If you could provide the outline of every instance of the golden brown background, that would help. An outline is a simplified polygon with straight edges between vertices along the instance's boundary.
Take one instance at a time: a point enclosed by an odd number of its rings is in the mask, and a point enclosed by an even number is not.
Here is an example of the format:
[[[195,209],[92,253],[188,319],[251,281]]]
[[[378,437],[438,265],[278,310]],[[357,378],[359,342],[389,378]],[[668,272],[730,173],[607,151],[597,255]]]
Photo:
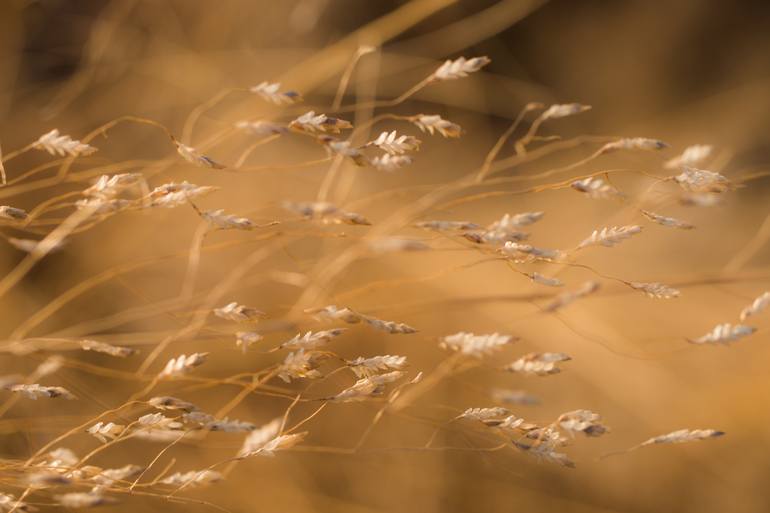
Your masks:
[[[667,213],[693,221],[699,228],[685,233],[648,225],[642,235],[612,250],[594,249],[581,260],[606,274],[632,280],[680,284],[682,298],[658,302],[608,282],[601,293],[564,311],[563,322],[538,314],[532,302],[516,298],[543,290],[495,262],[433,275],[479,259],[471,250],[409,254],[357,261],[328,292],[328,303],[353,288],[406,276],[417,279],[375,288],[348,301],[350,307],[419,327],[419,334],[394,338],[356,327],[335,347],[345,355],[407,354],[413,370],[431,371],[445,356],[436,338],[459,330],[512,333],[523,338],[502,359],[532,350],[565,351],[574,357],[561,374],[544,378],[519,377],[484,368],[450,379],[409,410],[410,417],[387,416],[359,455],[344,455],[295,451],[244,462],[226,481],[190,494],[234,511],[436,512],[497,511],[552,512],[762,512],[770,508],[770,433],[767,316],[753,321],[759,332],[731,347],[692,347],[685,342],[722,322],[736,322],[739,309],[769,286],[768,248],[760,249],[720,284],[687,285],[721,273],[769,215],[766,179],[732,193],[724,205],[706,210],[674,207]],[[667,158],[694,142],[716,145],[715,167],[731,178],[766,168],[770,154],[770,2],[654,1],[542,1],[216,0],[8,1],[0,5],[0,140],[5,151],[21,147],[54,127],[76,137],[126,113],[153,118],[179,134],[190,111],[222,90],[276,80],[302,92],[316,111],[331,103],[342,70],[359,44],[382,45],[381,52],[361,60],[345,101],[395,97],[428,74],[447,57],[488,55],[493,63],[471,78],[429,88],[395,110],[400,114],[437,113],[462,125],[467,133],[458,141],[426,136],[415,165],[392,175],[345,167],[351,190],[334,198],[343,205],[385,189],[446,182],[472,171],[526,102],[579,102],[594,105],[592,112],[544,126],[543,133],[657,137],[671,144]],[[189,208],[119,215],[72,239],[66,249],[43,260],[3,302],[0,325],[5,336],[61,292],[109,268],[163,255],[179,255],[116,278],[77,298],[32,332],[37,336],[95,336],[148,349],[190,316],[190,308],[156,307],[178,295],[184,275],[186,253],[199,220]],[[518,452],[430,451],[402,450],[423,445],[433,429],[418,420],[445,421],[468,407],[492,405],[488,391],[494,387],[524,388],[542,399],[542,405],[515,408],[525,418],[544,422],[567,410],[587,408],[601,413],[613,433],[598,439],[578,439],[568,451],[578,468],[567,469],[537,462]],[[288,219],[280,200],[304,201],[315,196],[327,165],[292,168],[286,165],[322,157],[322,149],[302,139],[266,145],[251,162],[276,168],[240,173],[216,173],[180,162],[150,179],[152,185],[182,179],[223,188],[200,203],[268,221]],[[24,458],[49,439],[107,407],[116,406],[142,385],[66,368],[56,381],[84,398],[76,403],[19,402],[0,422],[2,456]],[[630,220],[618,203],[588,200],[566,189],[534,195],[501,197],[432,213],[429,218],[467,219],[485,225],[507,212],[543,210],[547,216],[533,231],[543,247],[573,246],[597,227]],[[344,239],[310,237],[288,245],[260,266],[228,296],[278,316],[297,299],[297,288],[262,280],[267,269],[309,274],[322,256],[344,247]],[[138,172],[174,151],[156,130],[123,124],[95,142],[100,164],[135,159]],[[310,445],[346,447],[358,438],[377,409],[366,403],[332,405],[308,426]],[[211,336],[177,343],[165,356],[205,349],[213,354],[202,375],[225,376],[265,366],[269,359],[259,355],[242,356],[230,338]],[[191,142],[244,118],[276,115],[276,110],[236,92],[202,116]],[[682,427],[723,429],[727,437],[690,445],[655,447],[600,461],[598,456]],[[242,437],[221,435],[174,451],[179,470],[198,469],[234,453]],[[204,293],[255,247],[248,244],[204,253],[197,291]],[[281,414],[287,401],[254,395],[233,412],[234,417],[262,424]],[[0,197],[2,202],[29,209],[55,194],[84,189],[89,180],[74,181]],[[132,441],[100,457],[101,466],[149,462],[161,446]],[[623,154],[586,166],[585,172],[620,166],[661,172],[659,155]],[[204,511],[211,508],[129,496],[112,509],[123,511]],[[419,195],[413,191],[360,207],[375,224]],[[578,160],[590,152],[581,147],[507,174],[540,171]],[[3,374],[30,372],[45,354],[2,357]],[[225,387],[185,397],[213,410],[228,400],[234,391]],[[209,152],[224,163],[232,160],[249,142],[238,138]],[[79,358],[93,364],[132,372],[137,364],[87,355]],[[7,165],[10,177],[47,160],[36,153]],[[568,269],[559,276],[573,287],[594,276],[582,269]],[[0,251],[0,265],[5,273],[23,256],[8,246]],[[632,174],[617,180],[626,193],[639,194],[645,183]],[[65,444],[82,455],[97,444],[84,434]],[[447,435],[447,445],[483,446],[483,440]],[[350,384],[341,376],[319,387],[331,394]],[[243,239],[242,234],[211,234],[211,242]],[[321,231],[362,235],[358,228],[331,228]],[[270,335],[276,344],[291,333]]]

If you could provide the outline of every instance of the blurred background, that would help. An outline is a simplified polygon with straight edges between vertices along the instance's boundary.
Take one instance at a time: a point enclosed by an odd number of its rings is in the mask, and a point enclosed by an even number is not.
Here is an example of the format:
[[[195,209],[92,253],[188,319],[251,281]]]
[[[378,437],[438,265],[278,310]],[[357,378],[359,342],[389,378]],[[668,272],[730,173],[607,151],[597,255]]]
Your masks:
[[[358,260],[325,291],[327,302],[418,327],[418,335],[392,336],[354,326],[334,347],[343,357],[404,354],[412,371],[431,372],[446,356],[436,339],[458,331],[511,333],[522,339],[497,358],[504,364],[529,351],[561,351],[573,356],[560,374],[538,379],[499,372],[495,362],[448,379],[401,414],[385,416],[359,455],[298,451],[245,461],[224,482],[188,494],[232,511],[363,512],[385,511],[760,512],[770,509],[770,432],[767,316],[751,320],[758,333],[730,347],[696,347],[686,343],[724,322],[737,323],[740,309],[769,287],[768,180],[760,178],[729,194],[721,205],[699,209],[671,203],[660,213],[691,221],[698,229],[684,232],[646,223],[644,233],[614,249],[590,249],[579,260],[607,276],[677,285],[683,297],[671,301],[653,300],[607,279],[601,292],[554,317],[537,313],[553,290],[535,285],[499,262],[472,265],[484,257],[468,247],[435,238],[436,251]],[[118,116],[135,115],[157,120],[194,147],[242,119],[292,119],[306,110],[328,112],[343,72],[360,44],[379,48],[356,65],[343,105],[397,97],[450,57],[488,55],[492,64],[467,79],[434,85],[387,112],[440,114],[466,131],[458,141],[429,136],[401,123],[381,122],[371,132],[394,128],[424,139],[414,165],[391,175],[345,165],[331,199],[377,223],[436,185],[461,177],[479,166],[490,148],[527,102],[592,104],[591,112],[543,125],[543,135],[661,138],[672,146],[661,154],[621,153],[581,166],[572,176],[623,167],[665,175],[661,163],[691,144],[714,144],[715,154],[705,166],[734,179],[767,170],[770,155],[770,3],[762,1],[424,0],[409,2],[378,0],[164,0],[6,0],[0,4],[0,142],[5,153],[24,146],[55,127],[77,139]],[[55,168],[0,191],[0,203],[30,210],[52,197],[84,189],[102,172],[143,172],[152,186],[183,180],[222,188],[199,202],[263,222],[282,221],[275,233],[307,233],[261,263],[226,299],[257,307],[277,321],[296,302],[302,287],[272,280],[271,271],[311,277],[320,263],[366,233],[365,228],[307,225],[280,208],[280,202],[313,200],[329,164],[304,164],[324,156],[322,148],[303,138],[282,138],[252,153],[247,170],[216,172],[177,160],[162,166],[175,151],[161,131],[145,125],[121,124],[92,140],[99,153],[75,163],[67,180],[54,180]],[[76,297],[26,333],[28,337],[85,337],[135,346],[145,353],[194,315],[195,306],[175,303],[185,277],[187,254],[201,221],[191,208],[119,214],[71,238],[66,247],[40,262],[2,302],[2,337],[12,342],[27,319],[64,292],[113,268],[124,270]],[[567,450],[578,468],[558,467],[511,450],[487,453],[469,450],[420,451],[435,427],[470,407],[492,406],[494,388],[523,389],[539,398],[538,405],[512,407],[517,416],[546,423],[565,411],[586,408],[600,413],[613,432],[599,439],[578,439]],[[56,435],[125,400],[143,384],[68,366],[46,383],[66,386],[82,398],[72,403],[18,401],[0,419],[0,449],[4,458],[25,458]],[[568,189],[525,195],[506,195],[431,211],[421,219],[461,219],[487,225],[507,213],[544,210],[544,221],[532,228],[534,245],[571,248],[598,226],[644,222],[622,203],[588,199]],[[265,368],[277,356],[237,350],[227,324],[216,320],[196,338],[174,343],[154,365],[183,352],[211,351],[211,359],[199,374],[220,377]],[[259,232],[207,234],[195,291],[198,300],[266,239]],[[351,447],[378,409],[374,403],[332,405],[307,425],[311,446]],[[184,444],[164,456],[160,468],[176,457],[176,470],[198,469],[232,455],[243,439],[238,435],[215,434],[204,445]],[[721,440],[645,449],[598,461],[598,456],[680,428],[715,428],[728,432]],[[305,95],[305,104],[282,111],[241,90],[264,81],[276,81]],[[162,446],[133,440],[99,456],[95,465],[148,464]],[[230,415],[262,425],[286,411],[287,399],[253,395]],[[500,174],[524,176],[575,162],[597,150],[596,143],[577,146]],[[206,511],[211,506],[172,504],[157,498],[123,497],[115,511]],[[236,393],[228,387],[186,392],[173,383],[162,389],[214,411]],[[254,140],[239,133],[205,151],[229,166]],[[52,349],[25,355],[2,355],[2,374],[29,374]],[[133,373],[140,360],[116,361],[105,356],[64,351],[67,360]],[[490,444],[472,428],[440,434],[444,446],[472,448]],[[58,211],[25,232],[3,225],[4,237],[40,238],[61,220]],[[5,165],[10,180],[52,159],[35,151]],[[543,267],[574,288],[597,275],[586,269]],[[641,194],[651,182],[635,174],[620,174],[612,182],[632,197]],[[314,389],[321,398],[351,385],[350,376],[336,375]],[[25,255],[4,243],[0,268],[6,275]],[[229,91],[202,113],[188,134],[184,129],[190,112],[224,91]],[[65,444],[81,455],[98,442],[83,434]],[[356,124],[373,114],[360,107],[338,114]],[[268,333],[265,349],[293,336],[293,332]],[[481,187],[473,191],[516,190],[516,184]],[[313,411],[313,403],[297,407],[296,421]],[[424,232],[405,227],[406,236],[429,238]],[[309,319],[303,330],[321,329]],[[510,143],[500,157],[514,154]]]

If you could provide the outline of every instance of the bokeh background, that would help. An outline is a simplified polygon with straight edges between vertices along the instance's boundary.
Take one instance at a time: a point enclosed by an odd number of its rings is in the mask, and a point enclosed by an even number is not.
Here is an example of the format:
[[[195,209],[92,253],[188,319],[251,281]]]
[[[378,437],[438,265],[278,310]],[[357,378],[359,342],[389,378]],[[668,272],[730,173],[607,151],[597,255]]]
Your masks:
[[[761,243],[747,251],[769,214],[767,180],[756,180],[729,194],[724,204],[703,210],[669,204],[665,213],[697,224],[689,233],[647,224],[644,234],[615,248],[590,250],[580,261],[612,277],[675,284],[683,296],[673,301],[652,300],[605,279],[602,292],[555,317],[539,315],[537,293],[549,293],[497,262],[463,267],[482,258],[472,250],[437,239],[438,251],[356,261],[327,292],[327,301],[419,327],[418,335],[387,336],[356,326],[335,347],[343,356],[405,354],[414,370],[431,371],[445,356],[436,338],[457,331],[512,333],[523,339],[499,357],[503,361],[532,350],[563,351],[573,356],[561,374],[540,379],[500,373],[492,364],[449,379],[400,415],[385,416],[360,455],[297,451],[246,461],[224,482],[190,494],[233,511],[377,511],[762,512],[769,508],[770,438],[767,317],[753,321],[759,332],[731,347],[694,347],[686,343],[722,322],[736,322],[742,306],[768,288],[770,248]],[[462,125],[466,132],[459,141],[423,136],[408,126],[384,123],[373,131],[397,128],[425,139],[415,165],[392,175],[345,166],[333,198],[377,223],[437,184],[461,177],[475,168],[526,102],[592,104],[591,112],[544,126],[543,133],[572,137],[582,134],[661,138],[672,146],[663,154],[617,154],[574,171],[578,174],[620,167],[663,173],[661,162],[693,143],[713,144],[717,150],[709,166],[734,179],[766,169],[770,158],[770,6],[767,2],[552,0],[369,1],[355,0],[168,0],[7,0],[0,4],[0,141],[6,152],[23,146],[54,127],[77,138],[116,117],[129,114],[157,120],[179,135],[191,110],[223,91],[275,80],[306,95],[306,109],[328,110],[344,68],[360,44],[380,47],[356,66],[344,104],[398,96],[449,57],[488,55],[493,63],[470,78],[425,89],[392,111],[400,114],[435,113]],[[7,345],[18,326],[60,294],[107,269],[170,256],[115,277],[77,297],[27,335],[41,337],[92,337],[149,350],[165,335],[183,326],[196,309],[174,303],[185,275],[187,252],[200,221],[191,208],[118,215],[72,238],[64,249],[43,260],[2,302],[2,330]],[[144,172],[153,186],[177,179],[222,187],[200,205],[236,212],[262,222],[281,220],[280,231],[308,230],[254,270],[227,298],[260,308],[277,320],[296,300],[302,287],[274,281],[272,271],[312,276],[319,261],[366,233],[358,227],[308,227],[280,209],[280,201],[313,199],[329,164],[293,165],[323,157],[322,148],[298,137],[263,146],[250,159],[251,171],[218,173],[179,161],[161,168],[156,164],[174,154],[165,136],[151,127],[124,124],[93,140],[99,154],[77,163],[68,181],[0,190],[1,203],[29,209],[54,196],[83,189],[98,174],[97,167],[128,161],[124,170]],[[492,406],[492,388],[527,389],[542,403],[513,410],[522,417],[544,423],[565,411],[584,407],[601,413],[613,432],[599,439],[578,439],[567,451],[578,463],[576,470],[540,463],[518,452],[419,451],[434,427],[470,406]],[[18,402],[0,421],[2,457],[24,459],[52,437],[125,399],[143,384],[68,366],[46,384],[65,385],[83,398],[76,403]],[[642,221],[621,203],[585,199],[569,189],[522,196],[501,196],[432,212],[424,218],[465,219],[486,225],[508,212],[543,210],[547,217],[533,229],[533,242],[546,247],[571,247],[599,226]],[[156,364],[181,352],[212,351],[202,375],[220,377],[263,368],[276,357],[237,351],[224,323],[213,321],[197,338],[175,343]],[[349,447],[371,421],[375,404],[332,405],[308,425],[312,446]],[[219,247],[203,252],[196,292],[201,298],[263,241],[255,234],[214,233],[205,241]],[[202,114],[188,143],[195,144],[243,119],[287,117],[279,110],[237,90]],[[179,471],[201,468],[237,451],[241,436],[222,435],[178,447],[162,460],[176,458]],[[696,444],[650,448],[600,461],[601,454],[629,447],[650,437],[685,427],[724,429],[726,438]],[[260,424],[282,414],[288,401],[254,394],[231,415]],[[148,464],[161,446],[133,441],[99,457],[98,465]],[[574,162],[596,150],[589,143],[504,173],[526,175]],[[205,511],[209,506],[174,505],[154,498],[124,497],[115,511]],[[29,373],[52,349],[25,355],[3,355],[3,374]],[[179,395],[213,411],[236,393],[223,387]],[[138,364],[61,350],[70,360],[131,373]],[[490,442],[470,428],[440,435],[447,446],[481,447]],[[208,154],[230,164],[252,140],[237,134]],[[51,159],[36,152],[6,165],[10,178]],[[637,175],[622,175],[614,182],[629,195],[639,195],[650,183]],[[595,275],[586,269],[569,268],[558,274],[572,288]],[[0,252],[0,268],[7,273],[24,255],[7,245]],[[350,385],[350,377],[339,375],[317,387],[320,397]],[[83,455],[98,443],[84,434],[65,445]],[[339,115],[356,123],[372,113],[360,109]],[[367,201],[381,191],[401,188],[403,193]],[[280,332],[267,336],[276,345],[294,333]],[[42,236],[52,226],[40,225],[28,238]],[[400,233],[424,238],[426,234],[407,228]],[[300,405],[297,420],[315,405]],[[5,237],[21,234],[4,226]]]

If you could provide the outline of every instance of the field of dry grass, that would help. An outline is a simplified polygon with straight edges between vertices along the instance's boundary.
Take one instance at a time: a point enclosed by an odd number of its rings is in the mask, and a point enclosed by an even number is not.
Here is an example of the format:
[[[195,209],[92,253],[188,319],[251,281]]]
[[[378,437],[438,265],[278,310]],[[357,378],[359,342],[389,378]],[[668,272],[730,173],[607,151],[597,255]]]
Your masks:
[[[705,0],[656,3],[540,0],[285,1],[7,1],[0,6],[0,171],[0,300],[3,312],[0,363],[0,512],[104,507],[114,511],[345,512],[383,511],[762,512],[770,503],[764,481],[768,467],[770,290],[768,184],[770,113],[767,10],[761,2],[719,7]]]

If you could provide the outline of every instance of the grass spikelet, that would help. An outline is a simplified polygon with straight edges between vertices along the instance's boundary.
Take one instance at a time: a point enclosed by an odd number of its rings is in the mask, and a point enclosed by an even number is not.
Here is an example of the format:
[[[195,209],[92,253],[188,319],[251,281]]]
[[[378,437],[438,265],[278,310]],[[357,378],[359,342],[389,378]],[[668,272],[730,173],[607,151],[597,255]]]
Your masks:
[[[286,383],[290,383],[294,379],[317,379],[323,377],[318,367],[327,356],[322,353],[310,351],[306,352],[304,348],[300,349],[287,355],[280,367],[277,376]]]
[[[119,425],[112,422],[105,423],[103,422],[99,422],[85,430],[90,434],[99,440],[103,443],[107,443],[108,441],[113,440],[120,436],[125,429],[125,425]]]
[[[80,343],[81,348],[86,351],[92,351],[110,355],[116,357],[125,358],[134,354],[137,352],[134,348],[120,346],[116,346],[102,342],[93,340],[81,340]]]
[[[12,221],[19,221],[27,219],[28,215],[26,211],[18,208],[7,206],[0,206],[0,219],[4,219]]]
[[[197,407],[192,403],[170,396],[157,396],[150,399],[148,403],[155,408],[162,410],[176,410],[184,412],[191,412],[197,410]]]
[[[440,347],[479,359],[498,350],[502,347],[515,341],[518,338],[508,335],[503,335],[496,333],[485,335],[476,335],[472,333],[464,332],[459,332],[455,334],[443,337],[440,343]]]
[[[255,308],[239,304],[236,302],[231,302],[224,306],[213,310],[214,315],[223,319],[239,323],[251,322],[255,322],[267,315],[265,313]]]
[[[185,181],[181,183],[172,182],[157,187],[148,194],[151,206],[166,208],[174,208],[186,204],[192,199],[206,195],[217,189],[211,186],[199,186]]]
[[[750,317],[758,314],[765,310],[770,304],[770,292],[766,291],[755,299],[751,304],[743,309],[740,314],[740,319],[743,323]]]
[[[579,192],[583,193],[590,198],[595,199],[622,198],[625,195],[612,185],[597,177],[590,177],[575,181],[570,184],[571,188]]]
[[[251,92],[258,95],[263,98],[263,99],[276,105],[284,105],[302,102],[302,96],[298,93],[294,91],[280,91],[281,85],[280,83],[275,83],[261,82],[261,83],[250,88]]]
[[[207,156],[200,153],[192,147],[184,144],[178,141],[174,141],[178,154],[184,158],[187,161],[197,166],[210,168],[219,170],[227,168],[226,166],[220,163]]]
[[[580,409],[561,414],[557,420],[557,422],[561,428],[571,433],[579,432],[589,437],[598,437],[607,433],[611,430],[601,423],[601,416],[589,410]]]
[[[337,224],[368,225],[372,224],[361,214],[341,210],[336,206],[327,202],[289,202],[287,201],[282,203],[284,208],[300,215],[307,220],[315,220],[327,224]]]
[[[476,230],[480,228],[477,224],[467,221],[452,221],[435,220],[431,221],[425,221],[416,223],[415,226],[426,230],[435,231],[463,231]]]
[[[307,331],[304,335],[300,334],[295,335],[293,338],[280,345],[280,348],[299,349],[310,350],[325,345],[331,340],[340,336],[346,331],[344,328],[337,328],[335,329],[315,332]]]
[[[525,273],[531,280],[539,284],[545,285],[551,287],[560,287],[564,285],[562,281],[557,278],[545,276],[537,272],[530,273]]]
[[[387,153],[380,156],[376,156],[370,160],[370,164],[375,168],[381,171],[389,172],[393,172],[399,169],[412,164],[413,161],[411,157],[404,155],[396,155],[389,153]]]
[[[208,353],[193,353],[188,356],[184,354],[181,355],[168,361],[166,365],[159,375],[159,378],[167,378],[172,379],[181,376],[190,372],[195,368],[205,363]]]
[[[459,138],[462,133],[462,128],[458,125],[442,118],[438,115],[432,115],[420,114],[410,119],[422,132],[432,135],[436,132],[446,138]]]
[[[581,249],[586,247],[598,245],[599,246],[612,247],[627,239],[641,232],[642,228],[637,225],[629,225],[625,226],[620,226],[606,227],[599,230],[595,230],[589,237],[585,239],[578,245],[577,249]]]
[[[523,390],[494,389],[492,392],[492,396],[495,401],[502,403],[514,405],[532,406],[540,404],[541,402],[539,398]]]
[[[353,125],[347,120],[331,117],[324,114],[317,114],[313,111],[309,111],[293,120],[289,124],[289,128],[295,130],[312,134],[317,133],[326,133],[339,134],[342,130],[351,129]]]
[[[281,135],[288,132],[288,127],[280,124],[262,120],[254,121],[247,121],[244,120],[236,122],[235,127],[256,136],[262,137],[274,135]]]
[[[641,443],[638,447],[643,447],[652,445],[667,444],[674,444],[687,443],[725,436],[723,431],[711,429],[682,429],[665,434],[653,437]]]
[[[53,399],[58,398],[63,398],[68,400],[72,400],[76,399],[75,395],[63,387],[55,386],[45,386],[38,384],[17,384],[7,388],[12,392],[21,394],[30,399],[35,400],[39,398],[49,398]]]
[[[464,56],[454,60],[447,60],[433,73],[432,78],[439,81],[448,81],[466,77],[470,74],[478,71],[492,61],[487,56],[484,56],[467,59]]]
[[[73,139],[67,135],[61,135],[58,129],[54,129],[42,136],[31,146],[35,149],[46,151],[50,154],[62,156],[68,155],[73,157],[90,155],[96,152],[97,149],[89,145]]]
[[[179,487],[183,486],[187,487],[191,486],[195,487],[206,486],[224,480],[224,476],[219,472],[208,469],[197,471],[189,471],[184,473],[178,472],[170,475],[160,481],[160,483]]]
[[[250,331],[240,331],[236,333],[236,346],[242,349],[243,352],[245,352],[253,345],[263,340],[265,338],[261,334],[256,332]]]
[[[405,153],[419,150],[421,141],[413,136],[403,135],[399,136],[395,130],[390,132],[384,131],[374,140],[368,143],[367,146],[375,146],[392,155],[401,155]]]
[[[538,118],[543,121],[553,119],[558,119],[575,115],[591,110],[591,106],[578,103],[569,103],[565,104],[554,104],[549,107]]]
[[[97,490],[93,490],[88,492],[74,492],[57,495],[56,498],[59,504],[64,507],[73,509],[90,508],[118,503],[116,499],[103,495]]]
[[[353,373],[359,378],[365,378],[384,371],[397,370],[401,370],[405,368],[407,364],[407,358],[404,356],[390,355],[384,355],[365,358],[359,357],[347,363]]]
[[[678,219],[672,217],[668,217],[661,215],[645,210],[641,210],[641,212],[645,217],[654,222],[663,226],[671,227],[686,230],[694,229],[696,227],[694,225]]]
[[[742,325],[732,325],[728,323],[718,325],[710,332],[696,339],[688,339],[688,341],[694,344],[729,344],[754,333],[757,329],[750,326]]]
[[[248,218],[240,217],[233,215],[225,214],[223,209],[219,209],[215,210],[201,211],[201,217],[217,228],[222,229],[230,229],[249,230],[255,228],[255,223]]]
[[[650,151],[661,150],[669,147],[670,146],[661,140],[639,137],[635,138],[624,138],[605,144],[599,151],[600,154],[604,154],[622,150],[643,150]]]
[[[662,299],[668,299],[680,297],[680,291],[678,290],[658,282],[647,283],[643,282],[631,282],[630,286],[635,289],[641,291],[651,298]]]
[[[680,174],[673,177],[673,180],[681,186],[685,191],[697,193],[721,193],[727,191],[733,187],[729,180],[724,176],[719,173],[685,166]]]
[[[692,167],[698,165],[712,154],[713,148],[711,145],[693,145],[688,147],[679,155],[665,162],[664,167],[667,169],[677,169],[681,167]]]
[[[571,360],[571,357],[563,353],[553,353],[547,352],[545,353],[528,353],[505,367],[505,370],[512,372],[542,376],[559,373],[560,369],[556,364]]]
[[[376,374],[359,379],[355,384],[329,399],[335,402],[356,402],[365,400],[383,393],[386,385],[400,379],[405,374],[401,371],[397,370],[382,374]]]

